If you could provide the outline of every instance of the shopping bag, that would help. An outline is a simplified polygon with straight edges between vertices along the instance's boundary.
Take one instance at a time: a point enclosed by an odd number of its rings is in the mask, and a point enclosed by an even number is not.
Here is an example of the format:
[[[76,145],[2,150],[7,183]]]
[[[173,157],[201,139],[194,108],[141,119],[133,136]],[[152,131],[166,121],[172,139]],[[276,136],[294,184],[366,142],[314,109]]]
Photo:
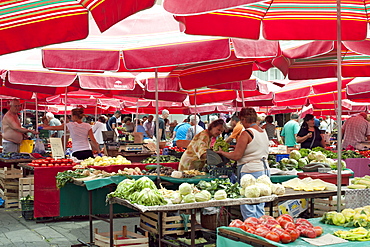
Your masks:
[[[32,152],[34,145],[34,141],[32,140],[25,139],[27,140],[22,140],[22,142],[20,144],[20,151],[18,152],[23,153],[32,153]]]
[[[43,142],[42,139],[38,138],[37,137],[35,143],[34,147],[33,152],[34,153],[44,154],[45,152],[45,147]]]

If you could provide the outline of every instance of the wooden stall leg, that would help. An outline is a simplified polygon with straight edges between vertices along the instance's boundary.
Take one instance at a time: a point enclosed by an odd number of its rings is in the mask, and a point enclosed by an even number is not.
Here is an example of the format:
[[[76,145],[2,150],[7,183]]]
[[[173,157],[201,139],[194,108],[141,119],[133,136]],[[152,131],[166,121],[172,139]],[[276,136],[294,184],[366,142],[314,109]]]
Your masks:
[[[310,198],[309,201],[310,199],[310,218],[313,218],[314,216],[314,198]]]
[[[159,247],[162,247],[163,229],[162,227],[163,225],[163,212],[158,212],[158,239]]]
[[[195,246],[195,233],[196,217],[196,209],[191,209],[191,246]]]

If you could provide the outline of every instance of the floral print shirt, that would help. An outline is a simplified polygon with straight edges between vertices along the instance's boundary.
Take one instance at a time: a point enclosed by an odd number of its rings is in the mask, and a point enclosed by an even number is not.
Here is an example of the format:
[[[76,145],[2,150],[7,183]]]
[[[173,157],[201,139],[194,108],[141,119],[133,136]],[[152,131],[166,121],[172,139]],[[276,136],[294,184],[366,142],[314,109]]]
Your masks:
[[[201,156],[206,153],[206,150],[210,148],[211,138],[207,129],[206,129],[194,136],[194,137],[188,146],[186,150],[182,156],[179,165],[179,171],[196,169],[194,170],[201,170],[205,164],[206,163],[206,159],[201,159]]]

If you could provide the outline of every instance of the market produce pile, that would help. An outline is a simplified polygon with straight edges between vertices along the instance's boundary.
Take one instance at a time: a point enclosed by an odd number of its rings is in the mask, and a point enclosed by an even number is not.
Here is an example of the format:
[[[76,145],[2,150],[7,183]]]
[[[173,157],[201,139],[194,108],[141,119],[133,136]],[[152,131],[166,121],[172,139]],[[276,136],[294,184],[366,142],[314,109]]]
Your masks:
[[[10,152],[6,153],[0,153],[0,158],[5,159],[29,159],[31,158],[30,154],[26,153]]]
[[[175,169],[171,167],[167,167],[160,165],[159,168],[160,176],[170,176],[174,178],[191,178],[197,176],[205,176],[206,174],[205,172],[201,172],[197,170],[192,170],[178,171]],[[153,175],[157,175],[158,170],[157,169],[157,165],[148,165],[144,168],[148,170],[147,171],[143,171],[144,174]]]
[[[325,190],[332,191],[336,191],[338,187],[334,184],[326,182],[320,179],[313,179],[309,177],[303,178],[305,179],[294,178],[284,182],[282,182],[282,185],[287,188],[292,188],[293,190],[302,191],[321,191]]]
[[[370,188],[370,176],[367,175],[363,177],[356,177],[351,181],[351,185],[348,186],[349,189],[363,189]]]
[[[229,151],[230,144],[225,141],[222,137],[218,137],[216,141],[213,146],[213,151],[219,151],[219,148],[223,149],[222,150],[222,151],[227,152]]]
[[[306,219],[299,218],[295,219],[291,216],[287,214],[283,214],[276,218],[272,217],[273,216],[264,215],[259,218],[251,217],[247,218],[244,222],[238,219],[232,221],[229,226],[239,228],[249,233],[257,235],[263,237],[272,241],[284,243],[284,244],[294,242],[298,237],[303,236],[301,237],[315,238],[319,236],[323,233],[322,227],[318,226],[314,226]]]
[[[104,157],[96,156],[95,158],[91,158],[91,157],[80,162],[80,165],[84,167],[91,166],[105,166],[114,165],[131,164],[131,162],[121,155],[117,155],[116,157],[102,156]]]
[[[168,163],[179,162],[180,160],[180,159],[174,156],[170,155],[160,155],[159,158],[159,163]],[[157,156],[153,156],[146,158],[141,161],[140,162],[140,163],[149,164],[157,163]]]
[[[167,205],[167,202],[159,191],[153,181],[147,177],[144,176],[137,180],[130,179],[126,179],[119,183],[116,190],[108,194],[107,197],[115,197],[122,198],[128,200],[132,203],[135,203],[146,206]]]
[[[343,209],[340,213],[333,211],[328,212],[323,215],[321,222],[328,224],[347,227],[358,227],[353,229],[347,230],[339,230],[333,233],[335,235],[346,240],[355,241],[370,241],[370,232],[363,227],[370,227],[370,206],[367,206],[354,209],[349,208]]]
[[[289,155],[289,158],[283,158],[277,163],[274,155],[269,155],[268,161],[270,168],[277,168],[283,171],[294,170],[292,169],[301,170],[307,172],[317,172],[319,168],[327,168],[337,170],[337,163],[339,163],[335,160],[337,157],[337,153],[331,151],[321,147],[316,147],[311,150],[303,148],[299,150],[292,150]],[[365,158],[364,156],[357,152],[349,150],[345,151],[342,151],[342,158],[341,163],[342,169],[346,168],[346,163],[344,160],[348,158]]]
[[[27,165],[35,167],[46,167],[63,166],[74,166],[78,163],[73,162],[73,160],[71,159],[60,159],[48,157],[47,157],[43,159],[38,159],[32,160],[32,162],[27,164]]]

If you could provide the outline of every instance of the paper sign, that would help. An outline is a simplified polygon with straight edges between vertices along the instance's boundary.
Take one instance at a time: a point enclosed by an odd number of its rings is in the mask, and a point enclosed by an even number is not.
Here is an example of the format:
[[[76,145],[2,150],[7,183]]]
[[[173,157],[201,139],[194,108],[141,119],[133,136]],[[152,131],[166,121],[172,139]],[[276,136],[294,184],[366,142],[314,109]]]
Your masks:
[[[305,241],[311,244],[312,245],[319,246],[332,245],[349,242],[347,240],[343,239],[342,239],[331,234],[326,234],[324,235],[314,239],[312,238],[301,238]]]
[[[281,153],[286,154],[287,152],[287,146],[283,145],[278,145],[278,153]]]
[[[61,138],[50,138],[50,142],[52,154],[53,159],[54,158],[64,158],[65,156],[65,155],[62,143]]]

